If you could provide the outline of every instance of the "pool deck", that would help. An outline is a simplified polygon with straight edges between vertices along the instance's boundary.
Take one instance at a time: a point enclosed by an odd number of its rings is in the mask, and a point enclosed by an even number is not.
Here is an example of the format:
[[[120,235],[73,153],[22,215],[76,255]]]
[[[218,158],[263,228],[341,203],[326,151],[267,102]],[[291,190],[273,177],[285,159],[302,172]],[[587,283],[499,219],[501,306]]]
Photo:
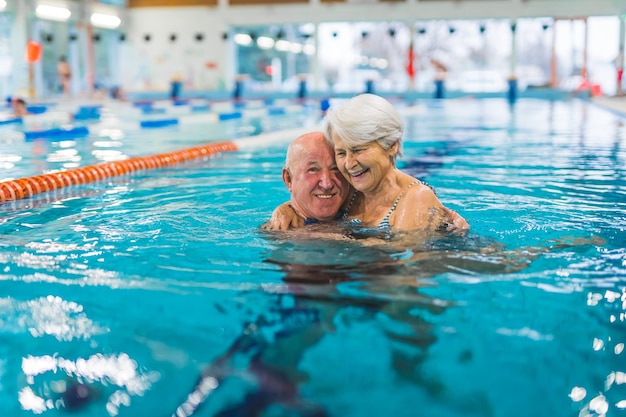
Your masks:
[[[611,110],[622,115],[622,116],[626,117],[626,96],[600,96],[591,98],[591,101],[601,106]]]

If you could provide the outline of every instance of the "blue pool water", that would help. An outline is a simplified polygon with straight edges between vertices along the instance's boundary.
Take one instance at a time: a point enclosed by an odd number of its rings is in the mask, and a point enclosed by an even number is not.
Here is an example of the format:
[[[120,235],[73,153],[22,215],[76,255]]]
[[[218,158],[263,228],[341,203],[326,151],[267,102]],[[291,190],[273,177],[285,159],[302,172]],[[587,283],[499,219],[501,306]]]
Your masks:
[[[261,232],[258,227],[288,195],[280,177],[286,144],[262,146],[168,169],[144,172],[0,206],[0,408],[6,416],[169,416],[173,414],[207,416],[521,416],[626,416],[626,239],[626,129],[623,117],[582,101],[560,102],[521,100],[511,109],[504,100],[461,100],[422,102],[402,108],[407,124],[402,168],[435,186],[441,201],[462,213],[473,227],[467,236],[434,236],[397,245],[336,238],[332,236]],[[302,126],[307,116],[262,120],[258,130],[247,121],[145,132],[125,132],[122,138],[91,137],[64,144],[79,165],[100,161],[94,149],[118,149],[124,156],[163,152],[257,132]],[[64,167],[52,157],[61,142],[4,142],[0,148],[17,157],[4,167],[3,177],[15,178]],[[91,402],[62,402],[65,390],[89,389]]]

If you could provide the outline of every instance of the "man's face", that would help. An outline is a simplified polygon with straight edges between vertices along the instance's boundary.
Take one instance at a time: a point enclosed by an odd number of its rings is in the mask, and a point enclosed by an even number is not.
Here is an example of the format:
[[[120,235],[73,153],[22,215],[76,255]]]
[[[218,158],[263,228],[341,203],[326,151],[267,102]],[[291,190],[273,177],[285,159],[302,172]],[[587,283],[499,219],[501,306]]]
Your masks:
[[[336,166],[332,149],[320,134],[319,138],[301,142],[296,145],[290,168],[283,170],[283,179],[291,193],[291,204],[303,215],[307,218],[313,218],[323,221],[334,220],[340,208],[347,197],[349,190],[349,185],[340,173]]]

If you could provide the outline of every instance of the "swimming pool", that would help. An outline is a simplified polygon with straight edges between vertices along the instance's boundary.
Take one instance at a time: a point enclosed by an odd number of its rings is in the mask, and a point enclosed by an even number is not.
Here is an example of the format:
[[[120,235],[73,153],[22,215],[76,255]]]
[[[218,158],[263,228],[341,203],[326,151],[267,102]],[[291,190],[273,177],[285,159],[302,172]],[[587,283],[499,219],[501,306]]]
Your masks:
[[[0,408],[8,415],[67,415],[61,402],[65,389],[90,389],[92,400],[75,411],[80,416],[258,415],[405,416],[624,415],[626,407],[625,363],[626,273],[624,230],[626,224],[625,137],[624,118],[582,101],[519,100],[511,109],[504,100],[459,100],[418,102],[402,109],[407,122],[403,168],[434,185],[441,200],[467,217],[473,228],[467,237],[441,236],[400,248],[365,245],[362,241],[261,232],[258,228],[277,204],[289,198],[280,178],[286,143],[262,143],[250,150],[225,153],[179,166],[140,172],[69,189],[52,198],[46,193],[0,206],[0,323]],[[227,124],[124,133],[115,149],[132,156],[140,152],[162,152],[214,140],[235,139],[250,131],[244,121]],[[61,167],[50,158],[60,141],[4,144],[21,158],[10,169],[13,178]],[[70,143],[79,164],[96,162],[97,135]],[[307,117],[262,118],[265,133],[303,126]]]

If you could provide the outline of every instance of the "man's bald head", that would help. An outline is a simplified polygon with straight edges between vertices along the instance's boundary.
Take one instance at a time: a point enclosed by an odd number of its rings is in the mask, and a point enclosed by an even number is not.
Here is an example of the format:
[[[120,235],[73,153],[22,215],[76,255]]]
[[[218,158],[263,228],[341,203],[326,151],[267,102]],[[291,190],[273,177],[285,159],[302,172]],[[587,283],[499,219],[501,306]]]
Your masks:
[[[334,153],[334,151],[327,142],[322,132],[309,132],[298,137],[288,145],[285,164],[285,168],[289,168],[293,164],[294,160],[298,160],[304,154],[308,153],[311,148],[318,146],[326,146],[330,151]]]

